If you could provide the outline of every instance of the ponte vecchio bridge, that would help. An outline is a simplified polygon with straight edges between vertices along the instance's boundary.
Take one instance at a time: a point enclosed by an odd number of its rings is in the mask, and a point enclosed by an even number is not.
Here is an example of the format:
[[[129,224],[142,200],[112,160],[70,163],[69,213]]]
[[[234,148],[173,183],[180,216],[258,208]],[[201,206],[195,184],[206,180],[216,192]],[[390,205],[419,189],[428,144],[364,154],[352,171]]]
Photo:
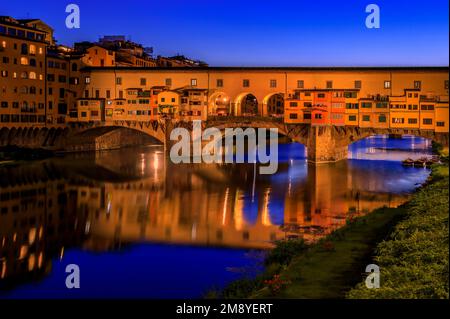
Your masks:
[[[374,134],[409,134],[430,138],[448,146],[449,127],[448,118],[448,67],[426,67],[330,68],[324,67],[312,68],[244,68],[222,67],[196,68],[151,68],[104,67],[83,69],[81,82],[83,86],[76,105],[70,106],[64,127],[44,129],[54,132],[51,138],[35,131],[31,133],[10,129],[1,131],[0,138],[2,144],[11,143],[18,134],[21,141],[32,135],[43,136],[43,146],[65,149],[69,151],[112,148],[128,144],[139,144],[150,136],[168,146],[171,129],[180,126],[190,128],[193,120],[203,120],[203,128],[214,127],[221,129],[228,127],[278,128],[279,133],[306,145],[309,160],[316,162],[338,161],[347,157],[347,147],[351,143]]]

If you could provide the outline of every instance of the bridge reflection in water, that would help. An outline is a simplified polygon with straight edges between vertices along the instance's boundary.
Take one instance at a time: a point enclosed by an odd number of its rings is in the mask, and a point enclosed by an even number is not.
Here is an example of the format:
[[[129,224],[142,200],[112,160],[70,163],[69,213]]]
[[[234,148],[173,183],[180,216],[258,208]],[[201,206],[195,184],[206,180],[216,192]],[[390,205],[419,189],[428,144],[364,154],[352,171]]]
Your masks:
[[[139,242],[153,242],[208,246],[222,246],[240,248],[270,248],[275,240],[291,237],[302,237],[308,240],[314,240],[340,226],[353,216],[360,215],[382,206],[394,207],[405,201],[415,182],[422,182],[427,176],[427,171],[407,170],[397,163],[389,164],[375,161],[343,161],[329,165],[310,165],[302,158],[286,158],[279,165],[279,172],[274,175],[254,175],[255,166],[246,164],[237,165],[171,164],[159,146],[142,149],[127,149],[89,154],[80,154],[12,167],[1,167],[0,212],[0,282],[23,280],[42,276],[51,271],[51,259],[56,256],[64,257],[64,250],[74,247],[100,252],[117,249],[127,244]],[[297,144],[284,145],[289,155],[289,148],[304,147]]]

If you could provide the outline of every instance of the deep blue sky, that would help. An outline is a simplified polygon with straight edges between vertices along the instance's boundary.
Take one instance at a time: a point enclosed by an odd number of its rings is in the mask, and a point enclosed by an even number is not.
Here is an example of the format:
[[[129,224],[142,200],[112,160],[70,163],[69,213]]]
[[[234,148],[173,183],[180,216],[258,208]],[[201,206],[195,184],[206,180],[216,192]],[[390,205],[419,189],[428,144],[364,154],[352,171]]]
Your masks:
[[[19,1],[2,1],[0,3],[0,15],[9,15],[19,18],[40,18],[54,27],[57,40],[62,44],[71,44],[76,41],[89,40],[94,41],[104,34],[122,34],[137,42],[154,47],[155,54],[172,55],[179,53],[190,57],[204,60],[215,66],[343,66],[400,65],[448,65],[449,53],[449,33],[448,0],[364,0],[338,0],[334,1],[316,0],[173,0],[169,1],[157,0],[98,1],[86,0],[57,1],[53,0]],[[81,28],[77,30],[65,29],[65,6],[70,3],[79,4],[81,12]],[[381,11],[381,29],[367,29],[365,25],[365,6],[371,3],[379,4]]]

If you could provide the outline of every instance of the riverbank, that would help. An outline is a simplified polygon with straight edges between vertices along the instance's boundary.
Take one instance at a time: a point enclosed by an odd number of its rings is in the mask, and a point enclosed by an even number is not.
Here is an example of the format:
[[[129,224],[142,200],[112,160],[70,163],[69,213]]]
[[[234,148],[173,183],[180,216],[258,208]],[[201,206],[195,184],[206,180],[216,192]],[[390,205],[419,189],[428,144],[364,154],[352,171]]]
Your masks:
[[[418,298],[449,298],[449,180],[448,149],[439,151],[441,155],[447,156],[446,165],[436,166],[433,169],[430,182],[414,195],[408,206],[406,218],[396,225],[389,239],[378,244],[373,262],[380,267],[381,284],[379,289],[367,289],[362,282],[348,293],[347,298],[360,299],[401,298],[405,299]]]
[[[433,166],[429,181],[414,194],[409,202],[397,208],[380,208],[365,216],[352,220],[348,220],[346,225],[309,247],[300,240],[277,243],[266,259],[266,271],[255,279],[243,279],[232,283],[218,295],[227,298],[311,298],[315,299],[330,298],[440,298],[448,298],[448,161],[442,165]],[[363,283],[365,266],[374,262],[381,267],[381,289],[368,290]],[[376,248],[377,254],[374,261],[373,255]]]
[[[14,146],[4,146],[0,148],[0,166],[5,165],[9,165],[17,163],[21,161],[39,160],[48,158],[52,157],[56,154],[52,151],[39,148],[29,148]]]

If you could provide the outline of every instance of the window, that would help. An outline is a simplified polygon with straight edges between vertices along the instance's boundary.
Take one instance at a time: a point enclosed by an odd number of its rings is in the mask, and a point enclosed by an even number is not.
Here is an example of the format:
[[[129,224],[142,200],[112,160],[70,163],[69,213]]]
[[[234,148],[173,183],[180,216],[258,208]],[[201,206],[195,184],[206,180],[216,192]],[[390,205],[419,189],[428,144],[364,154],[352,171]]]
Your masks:
[[[146,78],[141,78],[140,81],[140,85],[142,86],[146,86]]]
[[[423,124],[426,125],[432,125],[432,119],[428,118],[424,118],[423,120]]]
[[[449,80],[444,80],[444,89],[448,90],[449,88]]]
[[[21,44],[21,54],[25,55],[28,54],[28,47],[26,43],[22,43],[24,44]]]
[[[322,119],[322,114],[320,113],[316,113],[315,115],[315,119]]]
[[[361,80],[356,80],[354,83],[355,90],[356,89],[361,89],[362,84]]]
[[[444,127],[445,126],[445,122],[441,121],[437,121],[439,122],[436,122],[436,126],[439,127]]]
[[[347,98],[356,98],[357,96],[356,92],[350,92],[346,91],[348,92],[344,92],[344,97]]]
[[[246,79],[244,79],[243,82],[243,87],[250,87],[250,80]]]
[[[30,44],[29,49],[29,54],[31,55],[35,55],[36,53],[36,46],[32,44]]]
[[[23,65],[27,65],[29,64],[28,60],[29,59],[25,57],[21,57],[20,60],[20,64]]]
[[[111,95],[110,92],[110,90],[106,90],[106,98],[108,98],[109,99]]]
[[[318,93],[317,96],[319,98],[325,98],[325,94],[323,93]]]
[[[77,70],[78,72],[78,65],[76,63],[72,63],[72,68],[71,66],[72,71],[76,72]]]
[[[388,107],[388,103],[386,102],[377,102],[376,104],[376,108],[386,108]]]
[[[90,84],[91,83],[91,79],[90,76],[86,76],[85,79],[85,84]]]
[[[277,86],[277,81],[275,79],[271,79],[273,80],[270,80],[270,88],[276,88]]]
[[[67,81],[66,76],[60,75],[58,77],[58,82],[61,83],[66,83]]]
[[[4,62],[2,63],[6,63],[4,64],[9,63],[9,57],[3,57],[2,61]]]
[[[349,121],[356,121],[357,119],[356,120],[356,115],[349,115],[349,119],[348,117]]]
[[[197,86],[197,79],[192,79],[190,80],[191,86]]]
[[[116,79],[116,83],[117,85],[121,85],[122,83],[122,78],[121,77],[117,77]]]
[[[358,109],[359,107],[358,103],[346,103],[346,109]]]
[[[290,102],[290,107],[297,107],[298,105],[298,103],[296,102]]]
[[[362,102],[361,104],[361,108],[372,108],[372,103],[368,102]]]
[[[430,105],[424,104],[422,105],[421,106],[421,110],[425,110],[423,111],[430,110],[434,110],[434,105]]]
[[[100,98],[100,91],[99,90],[95,90],[95,98],[98,98],[96,99]]]
[[[81,117],[87,117],[87,112],[83,111],[82,113],[81,111]]]
[[[304,88],[304,80],[298,80],[297,83],[297,88]]]
[[[385,115],[379,115],[378,121],[380,122],[378,123],[385,123],[387,120]]]
[[[408,118],[408,124],[417,124],[417,119],[415,118]]]
[[[386,89],[390,89],[391,87],[391,81],[386,81],[388,80],[384,81],[384,88]]]
[[[65,89],[64,88],[60,88],[59,91],[59,98],[64,98],[65,96]]]
[[[289,116],[290,119],[297,119],[298,118],[298,114],[296,113],[290,113]]]
[[[2,78],[3,77],[7,77],[8,75],[8,71],[6,70],[2,70],[1,73]]]
[[[362,121],[366,122],[370,121],[370,115],[363,115],[362,120]]]
[[[28,77],[28,73],[26,72],[22,72],[21,75],[22,80],[23,79],[27,79]]]
[[[421,81],[414,81],[414,88],[417,89],[421,89]]]
[[[165,85],[167,86],[171,86],[172,84],[172,79],[170,78],[166,78],[165,81]]]
[[[392,118],[392,123],[395,124],[404,124],[404,118]]]
[[[1,103],[1,107],[4,108],[8,108],[8,102],[6,101],[2,101]]]
[[[311,113],[304,113],[303,115],[303,119],[306,120],[310,120],[311,118]]]
[[[223,87],[223,79],[217,79],[216,84],[217,87]]]
[[[30,72],[29,75],[29,79],[36,79],[36,73],[34,72]]]

